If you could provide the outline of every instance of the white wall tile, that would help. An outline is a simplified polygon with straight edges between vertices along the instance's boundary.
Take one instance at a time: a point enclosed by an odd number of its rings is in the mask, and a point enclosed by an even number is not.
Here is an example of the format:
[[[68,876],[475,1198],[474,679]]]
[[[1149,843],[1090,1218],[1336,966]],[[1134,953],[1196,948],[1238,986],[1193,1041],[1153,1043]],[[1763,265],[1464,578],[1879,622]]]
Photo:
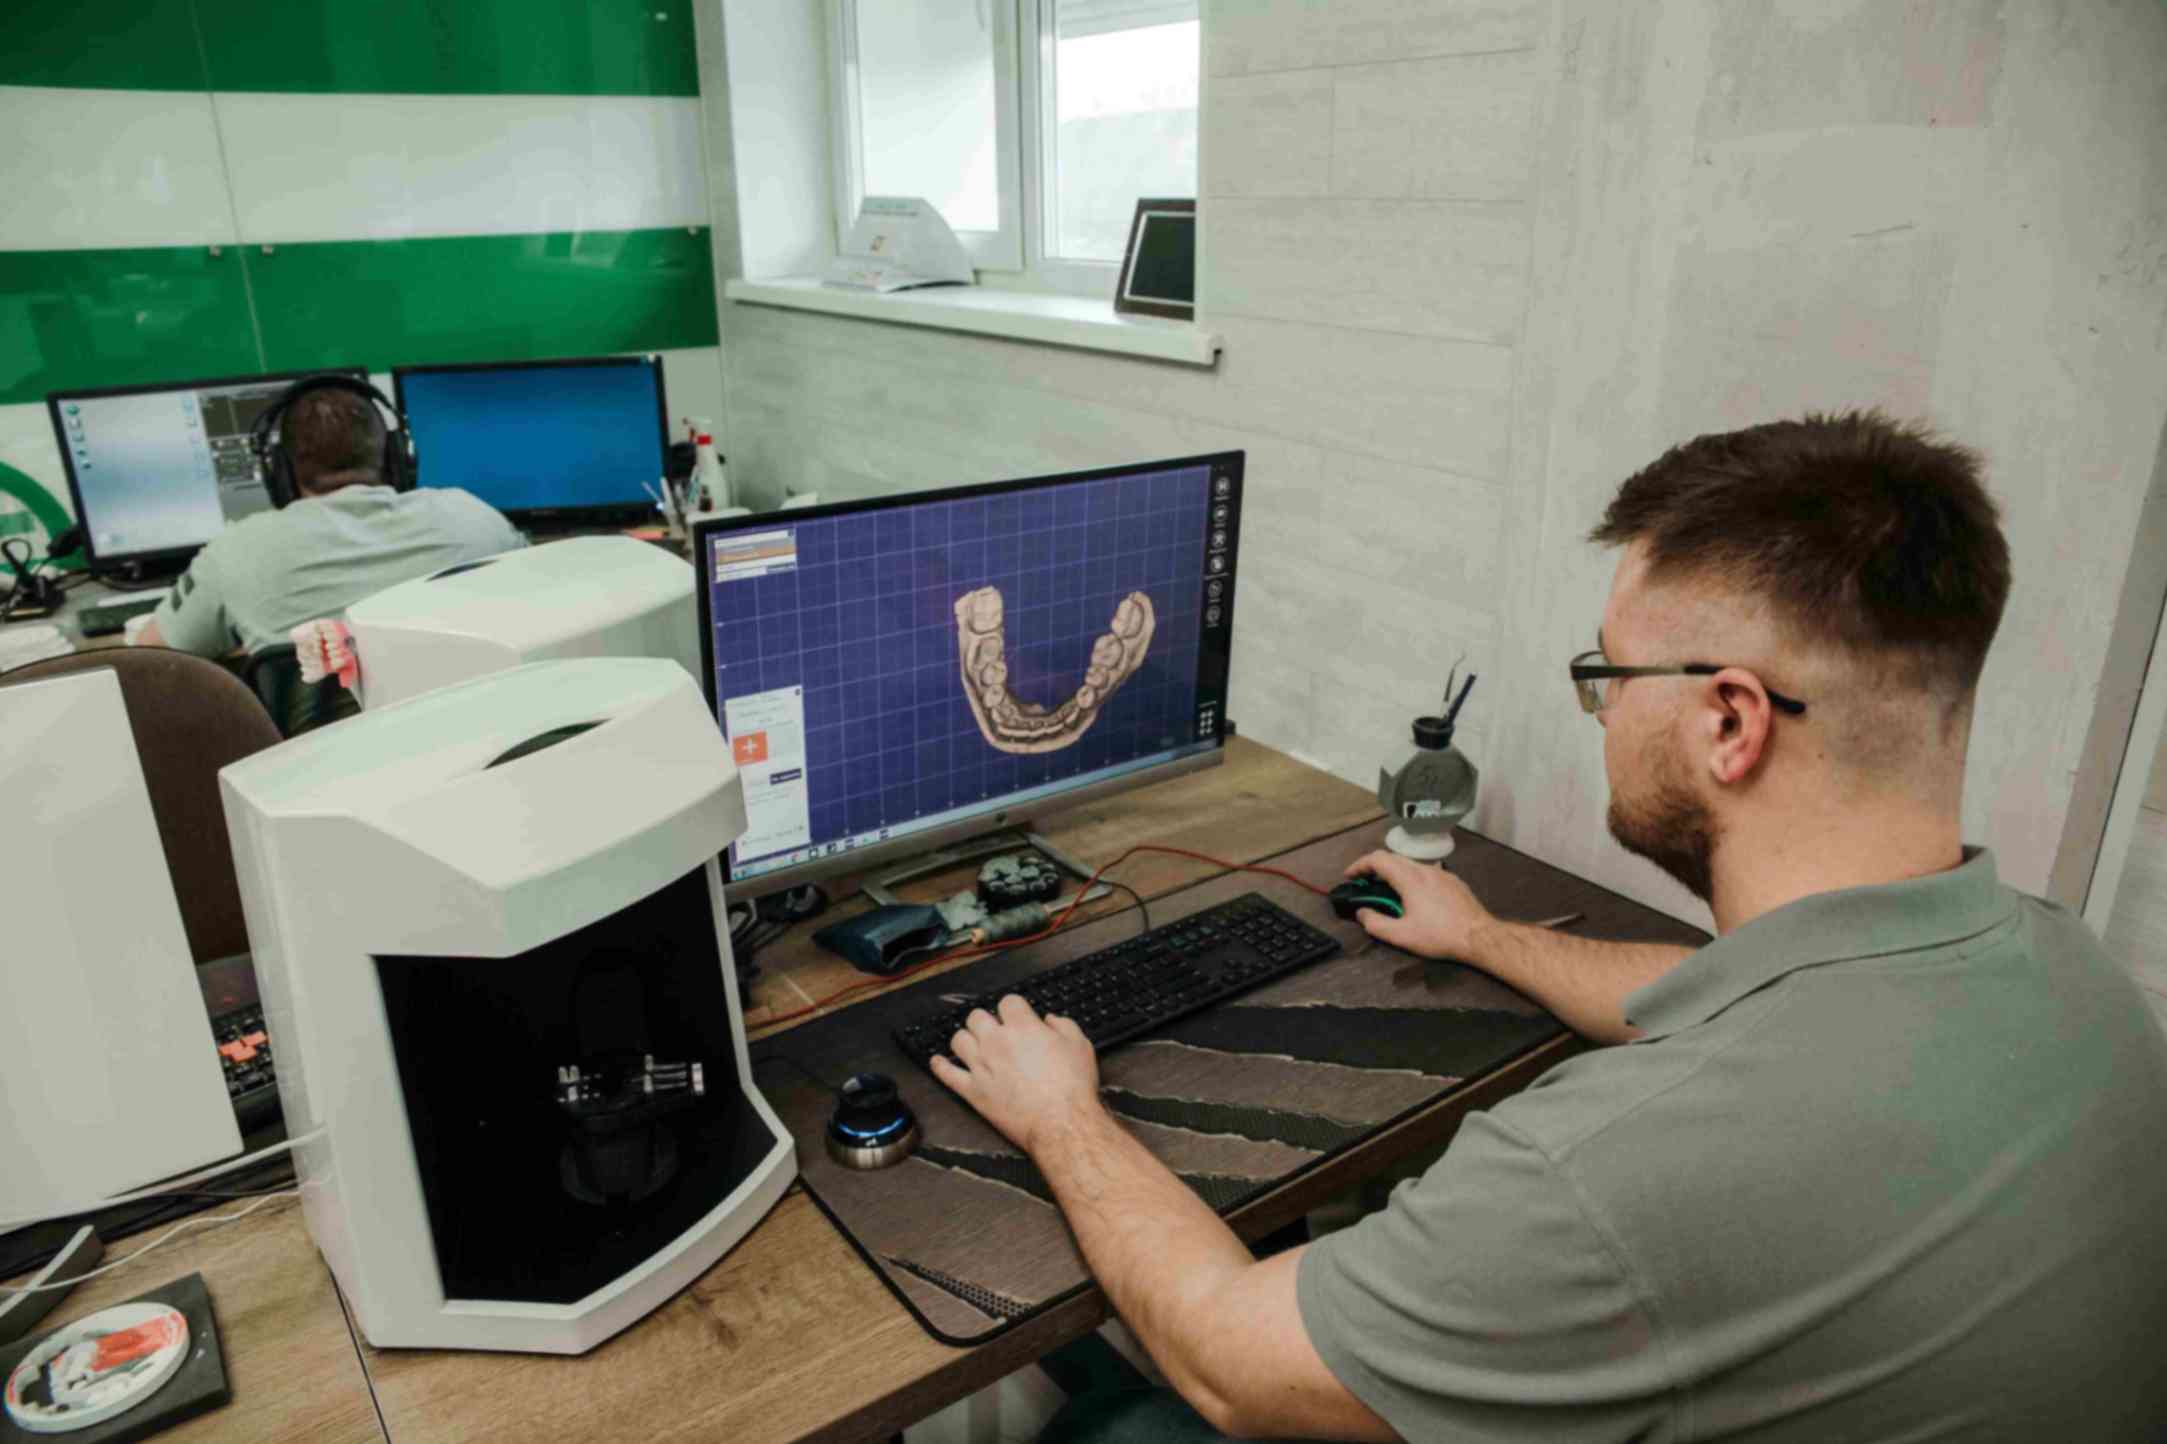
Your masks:
[[[1443,468],[1480,479],[1503,476],[1508,454],[1512,351],[1495,345],[1231,316],[1216,322],[1228,345],[1220,361],[1221,383],[1200,400],[1210,419],[1343,451]]]
[[[1334,92],[1332,72],[1305,70],[1216,80],[1200,124],[1201,191],[1205,196],[1321,196],[1331,192]],[[1211,222],[1217,224],[1218,211],[1211,207]]]
[[[216,98],[244,238],[253,243],[629,229],[708,225],[699,102],[684,98],[557,96],[395,96],[220,93]]]
[[[232,244],[235,234],[209,97],[199,93],[0,86],[0,250],[63,250]]]
[[[1527,48],[1539,38],[1546,8],[1542,0],[1214,0],[1204,26],[1204,60],[1208,73],[1217,76]]]
[[[1546,18],[1546,0],[1345,0],[1332,6],[1335,20],[1334,59],[1341,64],[1520,49],[1536,45]]]
[[[1211,204],[1212,235],[1202,281],[1215,317],[1242,315],[1508,344],[1515,340],[1525,301],[1529,220],[1523,207],[1505,204],[1338,200],[1259,200],[1220,198]]]
[[[1333,194],[1348,196],[1453,199],[1521,199],[1532,186],[1533,122],[1545,64],[1537,52],[1523,51],[1343,68],[1334,72]]]
[[[1990,118],[1993,96],[2002,67],[2010,0],[1939,0],[1929,5],[1761,6],[1718,4],[1710,8],[1714,23],[1708,54],[1711,73],[1701,127],[1705,139],[1767,132],[1809,132],[1820,127],[1894,123],[1940,127],[1981,125]]]
[[[1229,76],[1310,68],[1333,64],[1334,0],[1217,0],[1207,8],[1202,29],[1202,62],[1211,76]]]
[[[1326,514],[1312,554],[1328,568],[1421,598],[1450,604],[1469,613],[1488,614],[1494,609],[1504,564],[1500,557],[1507,494],[1497,484],[1476,481],[1438,470],[1331,452],[1327,457],[1322,497]]]

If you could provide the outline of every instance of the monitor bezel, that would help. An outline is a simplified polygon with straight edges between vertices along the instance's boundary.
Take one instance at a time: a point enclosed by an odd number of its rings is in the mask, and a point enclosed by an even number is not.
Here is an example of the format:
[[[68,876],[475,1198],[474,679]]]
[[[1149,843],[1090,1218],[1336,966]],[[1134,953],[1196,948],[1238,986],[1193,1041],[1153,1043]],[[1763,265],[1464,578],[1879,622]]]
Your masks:
[[[691,534],[700,641],[702,691],[719,731],[722,725],[714,667],[714,620],[706,564],[709,539],[717,535],[924,503],[994,495],[1057,484],[1103,480],[1125,474],[1202,467],[1231,480],[1228,547],[1229,577],[1221,636],[1229,691],[1232,678],[1232,639],[1237,597],[1246,451],[1236,450],[870,497],[776,512],[697,520]],[[943,825],[751,876],[736,875],[728,848],[718,858],[724,879],[741,896],[752,897],[906,861],[999,829],[1012,829],[1072,806],[1220,765],[1234,730],[1223,697],[1210,749],[1022,802],[999,805]]]
[[[393,399],[404,425],[407,417],[404,383],[406,376],[463,372],[524,370],[611,365],[651,367],[655,379],[659,453],[666,472],[670,445],[668,400],[664,357],[658,352],[598,356],[490,361],[401,366],[391,369]],[[656,506],[651,499],[594,505],[499,509],[507,519],[524,528],[545,528],[551,524],[579,526],[634,523],[654,519]],[[421,487],[427,488],[427,456],[423,454]]]
[[[96,547],[94,521],[89,517],[72,447],[68,443],[60,408],[65,402],[186,390],[195,391],[278,380],[288,385],[310,377],[336,375],[369,383],[369,373],[363,367],[331,367],[279,372],[245,374],[228,377],[64,390],[47,393],[46,403],[53,434],[65,468],[75,521],[82,526],[84,562],[92,573],[125,567],[140,568],[190,559],[209,542],[180,547],[124,552],[101,557]]]

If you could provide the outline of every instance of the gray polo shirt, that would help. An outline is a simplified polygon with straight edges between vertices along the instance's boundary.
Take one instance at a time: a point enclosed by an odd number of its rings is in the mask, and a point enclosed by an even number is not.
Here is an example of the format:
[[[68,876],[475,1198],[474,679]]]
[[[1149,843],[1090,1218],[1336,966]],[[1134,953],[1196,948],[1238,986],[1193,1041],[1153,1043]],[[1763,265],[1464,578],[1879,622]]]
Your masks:
[[[468,492],[452,488],[429,488],[400,493],[381,485],[350,485],[323,496],[298,499],[283,509],[256,513],[232,525],[205,546],[154,615],[167,645],[206,656],[221,656],[238,648],[249,653],[288,640],[292,626],[342,613],[353,604],[388,587],[464,561],[475,560],[525,545],[524,539],[501,514]]]
[[[1307,1332],[1335,1376],[1409,1440],[2159,1440],[2167,1433],[2167,1042],[2134,986],[2067,911],[2000,886],[1989,853],[1969,849],[1961,867],[1924,879],[1813,896],[1772,912],[1706,946],[1626,1002],[1642,1040],[1577,1056],[1464,1127],[1437,1166],[1396,1190],[1387,1209],[1313,1245],[1299,1266],[1298,1297]]]

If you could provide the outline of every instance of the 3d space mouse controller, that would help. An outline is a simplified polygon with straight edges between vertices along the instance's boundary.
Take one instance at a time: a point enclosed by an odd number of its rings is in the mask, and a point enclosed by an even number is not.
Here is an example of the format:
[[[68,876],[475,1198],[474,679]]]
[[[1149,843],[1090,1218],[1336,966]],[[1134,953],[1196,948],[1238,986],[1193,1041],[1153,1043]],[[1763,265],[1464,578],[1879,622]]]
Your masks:
[[[900,1098],[894,1080],[883,1073],[861,1073],[848,1078],[836,1094],[836,1104],[825,1133],[827,1152],[839,1165],[858,1170],[877,1170],[900,1162],[916,1148],[921,1133],[913,1111]]]

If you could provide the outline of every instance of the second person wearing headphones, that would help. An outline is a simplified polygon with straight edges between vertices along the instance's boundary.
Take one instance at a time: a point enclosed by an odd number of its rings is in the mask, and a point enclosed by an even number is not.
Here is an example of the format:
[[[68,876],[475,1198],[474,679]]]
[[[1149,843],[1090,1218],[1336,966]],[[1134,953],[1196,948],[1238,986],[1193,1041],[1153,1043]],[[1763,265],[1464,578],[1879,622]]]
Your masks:
[[[298,382],[258,421],[256,451],[275,508],[237,522],[204,546],[137,638],[138,645],[163,645],[206,656],[251,653],[287,640],[291,627],[342,613],[355,602],[405,580],[526,545],[524,539],[501,514],[467,491],[449,488],[414,489],[415,456],[405,431],[387,427],[378,407],[395,418],[397,413],[373,387],[348,377],[320,376]]]

